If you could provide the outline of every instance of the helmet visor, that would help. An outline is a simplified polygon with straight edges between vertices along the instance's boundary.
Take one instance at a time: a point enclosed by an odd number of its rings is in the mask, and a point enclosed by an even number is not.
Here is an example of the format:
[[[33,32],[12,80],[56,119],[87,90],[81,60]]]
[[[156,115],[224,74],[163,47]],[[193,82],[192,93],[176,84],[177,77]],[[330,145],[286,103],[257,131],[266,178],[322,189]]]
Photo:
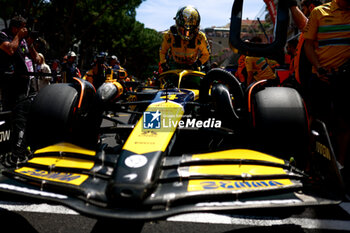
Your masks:
[[[177,28],[178,32],[183,39],[188,40],[192,39],[197,32],[197,27],[193,26],[186,27],[185,25],[185,27],[181,26],[180,26],[178,27]]]

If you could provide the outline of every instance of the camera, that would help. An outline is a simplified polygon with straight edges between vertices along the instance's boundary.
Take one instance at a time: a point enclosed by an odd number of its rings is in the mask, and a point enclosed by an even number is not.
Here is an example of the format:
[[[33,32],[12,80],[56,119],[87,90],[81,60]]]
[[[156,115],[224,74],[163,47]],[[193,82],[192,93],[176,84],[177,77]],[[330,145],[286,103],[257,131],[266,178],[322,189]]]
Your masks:
[[[28,38],[32,38],[34,41],[38,39],[40,37],[40,33],[37,31],[30,31],[28,34]]]

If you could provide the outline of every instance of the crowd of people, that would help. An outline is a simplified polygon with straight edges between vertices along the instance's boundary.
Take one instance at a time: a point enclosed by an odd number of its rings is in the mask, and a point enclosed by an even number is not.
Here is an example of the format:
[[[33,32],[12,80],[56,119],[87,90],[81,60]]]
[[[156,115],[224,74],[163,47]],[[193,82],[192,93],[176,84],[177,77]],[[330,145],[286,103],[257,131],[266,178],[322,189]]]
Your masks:
[[[330,127],[331,134],[334,139],[340,164],[344,165],[349,154],[350,130],[350,112],[347,107],[350,97],[347,90],[350,70],[350,0],[332,0],[325,4],[318,0],[302,0],[300,9],[297,0],[287,0],[294,23],[301,32],[300,36],[289,41],[286,48],[289,58],[288,76],[287,80],[294,80],[293,84],[303,97],[310,112],[311,118],[319,118],[325,121]],[[76,64],[77,55],[73,51],[69,51],[62,61],[53,60],[51,67],[46,64],[43,54],[38,53],[26,27],[26,21],[21,17],[16,17],[11,20],[9,29],[0,33],[1,102],[3,111],[9,110],[14,113],[13,122],[13,128],[15,137],[12,156],[8,162],[25,161],[25,120],[32,93],[39,91],[45,86],[51,83],[64,82],[72,82],[74,77],[80,77],[90,82],[97,88],[105,82],[106,77],[105,73],[108,68],[114,69],[121,79],[129,81],[127,71],[123,68],[115,55],[110,56],[103,52],[96,56],[90,70],[82,76]],[[206,35],[199,30],[201,17],[197,9],[191,6],[186,6],[178,10],[174,19],[176,24],[163,34],[163,39],[159,52],[160,65],[157,74],[172,69],[188,69],[199,70],[205,66],[210,68],[217,67],[216,63],[211,67],[207,65],[210,57],[210,48]],[[238,61],[238,67],[235,76],[247,87],[254,82],[264,79],[279,79],[277,69],[279,63],[264,57],[256,57],[241,55]],[[259,36],[249,39],[253,43],[261,43]],[[151,85],[153,78],[146,81]]]
[[[30,153],[27,146],[26,139],[26,121],[31,103],[34,97],[42,88],[53,83],[72,83],[74,77],[83,78],[77,66],[76,62],[77,56],[75,52],[69,51],[65,57],[61,60],[53,60],[51,66],[47,64],[44,55],[38,52],[36,47],[35,40],[28,31],[26,19],[20,16],[16,16],[10,20],[9,28],[0,32],[0,111],[12,111],[12,153],[5,155],[8,157],[2,159],[4,165],[9,166],[26,161]],[[91,79],[86,78],[97,87],[103,83],[105,79],[105,71],[107,67],[115,70],[116,74],[121,74],[116,78],[127,79],[127,74],[124,68],[120,66],[118,58],[114,55],[108,58],[105,52],[103,58],[97,55],[92,66]],[[88,71],[85,77],[90,76]],[[103,70],[99,69],[103,66]]]

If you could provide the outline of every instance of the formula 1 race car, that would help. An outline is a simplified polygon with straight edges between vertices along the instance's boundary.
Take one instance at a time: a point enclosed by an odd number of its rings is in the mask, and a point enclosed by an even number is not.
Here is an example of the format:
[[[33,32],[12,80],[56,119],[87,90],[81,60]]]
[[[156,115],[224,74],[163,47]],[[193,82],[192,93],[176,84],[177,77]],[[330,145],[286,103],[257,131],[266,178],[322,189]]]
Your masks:
[[[213,69],[205,75],[198,72],[184,71],[179,73],[192,73],[188,76],[190,85],[200,82],[199,91],[183,87],[185,78],[176,86],[147,93],[147,98],[130,103],[125,101],[104,101],[111,98],[103,98],[113,93],[110,84],[105,84],[95,92],[89,83],[76,79],[76,84],[56,84],[46,87],[35,98],[28,121],[29,144],[35,152],[33,158],[15,168],[3,171],[4,176],[0,184],[1,192],[12,193],[65,205],[81,213],[96,217],[146,220],[162,218],[176,214],[197,211],[222,211],[252,208],[275,207],[287,207],[338,204],[342,197],[342,183],[326,130],[321,122],[315,123],[309,132],[306,113],[302,100],[295,89],[269,86],[261,84],[251,88],[247,99],[234,76],[220,69]],[[117,123],[104,132],[117,134],[121,145],[109,146],[98,141],[100,125],[104,108],[128,112],[129,104],[148,105],[135,125],[122,124],[120,120],[112,120]],[[170,72],[160,80],[167,86],[179,71]],[[310,145],[314,146],[312,154],[309,150]],[[241,104],[248,100],[248,106]]]
[[[264,80],[256,83],[245,91],[238,80],[230,73],[221,69],[212,69],[207,74],[195,71],[179,70],[165,72],[160,77],[160,88],[138,92],[121,93],[121,88],[113,83],[105,83],[96,91],[90,83],[80,79],[70,84],[53,84],[42,89],[34,99],[28,119],[28,142],[34,153],[31,159],[15,168],[4,170],[0,183],[0,192],[14,194],[52,203],[62,204],[85,215],[101,218],[144,220],[159,219],[178,214],[192,212],[223,212],[262,208],[289,208],[319,205],[337,205],[344,199],[344,186],[325,125],[320,121],[308,122],[307,112],[302,99],[295,89],[275,86],[273,82]],[[129,113],[132,120],[126,123],[119,117],[103,116],[106,111]],[[101,134],[115,134],[118,143],[110,145],[101,142]],[[101,126],[102,119],[113,121],[113,126]],[[136,96],[136,101],[130,102],[126,100],[130,94]],[[232,21],[237,16],[233,10]],[[137,106],[130,110],[130,105]]]

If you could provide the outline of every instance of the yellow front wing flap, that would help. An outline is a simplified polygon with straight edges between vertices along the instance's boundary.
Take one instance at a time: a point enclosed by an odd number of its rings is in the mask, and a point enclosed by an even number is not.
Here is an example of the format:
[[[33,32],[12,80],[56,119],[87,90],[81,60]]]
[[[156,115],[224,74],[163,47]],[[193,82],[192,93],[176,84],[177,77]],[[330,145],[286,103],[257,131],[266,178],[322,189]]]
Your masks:
[[[74,153],[87,155],[94,156],[96,155],[96,152],[91,150],[86,149],[72,144],[70,143],[63,142],[57,144],[40,149],[35,151],[35,155],[39,154],[56,152],[65,153]]]
[[[248,177],[253,176],[286,175],[286,171],[281,167],[276,166],[260,165],[238,164],[223,164],[219,165],[199,165],[189,166],[188,169],[180,169],[179,172],[184,172],[188,176],[208,175],[237,176]],[[254,180],[231,180],[209,179],[196,179],[194,180],[190,180],[188,186],[188,191],[204,191],[211,190],[230,191],[266,189],[271,189],[292,186],[295,184],[289,179]],[[208,153],[192,155],[190,161],[211,160],[245,160],[261,162],[267,162],[284,165],[285,161],[267,154],[256,151],[245,149],[232,149],[228,150]]]
[[[28,163],[42,165],[50,167],[70,168],[79,169],[89,170],[94,167],[94,162],[92,161],[81,159],[65,157],[50,156],[44,157],[35,157],[28,161]]]
[[[285,164],[284,160],[275,157],[264,153],[252,150],[246,149],[229,149],[231,150],[227,150],[214,152],[200,154],[196,154],[192,155],[192,160],[207,160],[214,159],[212,160],[221,159],[236,159],[253,160],[269,162],[281,164]]]
[[[59,143],[38,150],[33,153],[38,156],[31,159],[27,162],[28,166],[34,165],[32,166],[38,165],[47,167],[47,170],[44,170],[31,167],[23,167],[15,170],[16,173],[27,176],[44,180],[52,181],[69,184],[75,185],[79,185],[83,183],[88,177],[88,175],[81,174],[77,173],[61,172],[55,171],[49,171],[50,168],[65,168],[76,169],[89,170],[93,168],[95,164],[93,160],[75,158],[71,157],[63,156],[70,153],[84,155],[92,157],[96,155],[95,151],[90,150],[68,143]]]
[[[87,175],[74,173],[70,173],[60,172],[40,170],[38,169],[27,167],[21,167],[23,168],[16,169],[15,172],[23,175],[43,180],[45,180],[57,182],[74,185],[81,185],[89,176]]]

